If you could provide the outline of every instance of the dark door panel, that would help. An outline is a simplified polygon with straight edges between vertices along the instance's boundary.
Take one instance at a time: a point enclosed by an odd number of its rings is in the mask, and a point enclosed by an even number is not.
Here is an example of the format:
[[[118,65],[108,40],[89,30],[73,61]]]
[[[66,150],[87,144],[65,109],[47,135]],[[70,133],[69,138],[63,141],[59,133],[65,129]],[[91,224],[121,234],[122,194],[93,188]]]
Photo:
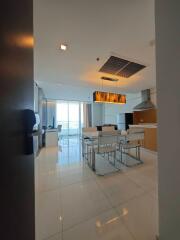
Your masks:
[[[33,109],[33,0],[7,0],[1,2],[0,27],[0,74],[0,130],[1,168],[2,186],[1,199],[2,215],[1,217],[2,223],[3,239],[24,240],[35,240],[35,226],[34,188],[34,158],[33,154],[25,155],[25,150],[23,114],[23,109]]]

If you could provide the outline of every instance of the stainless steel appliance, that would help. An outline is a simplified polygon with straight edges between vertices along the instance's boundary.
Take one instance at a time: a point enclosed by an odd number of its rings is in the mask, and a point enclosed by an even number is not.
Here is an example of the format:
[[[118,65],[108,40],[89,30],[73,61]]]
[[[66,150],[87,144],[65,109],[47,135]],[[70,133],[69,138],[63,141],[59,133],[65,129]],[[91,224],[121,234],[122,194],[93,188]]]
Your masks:
[[[123,130],[127,130],[129,128],[129,124],[133,124],[133,113],[121,113],[117,115],[117,121],[118,129]]]

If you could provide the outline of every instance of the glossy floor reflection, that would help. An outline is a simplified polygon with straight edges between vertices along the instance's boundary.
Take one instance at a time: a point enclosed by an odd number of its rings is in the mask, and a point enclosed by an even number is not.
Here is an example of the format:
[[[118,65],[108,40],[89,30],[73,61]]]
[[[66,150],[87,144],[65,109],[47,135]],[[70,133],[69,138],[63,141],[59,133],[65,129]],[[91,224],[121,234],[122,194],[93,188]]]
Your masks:
[[[35,168],[36,178],[36,240],[133,240],[155,240],[158,231],[157,220],[157,196],[156,192],[157,182],[156,172],[157,166],[157,155],[145,150],[141,150],[141,155],[145,163],[141,165],[131,168],[125,168],[121,171],[107,176],[99,177],[92,172],[87,165],[81,158],[81,145],[78,137],[72,137],[70,138],[65,138],[61,140],[61,147],[57,148],[43,148],[36,160]]]

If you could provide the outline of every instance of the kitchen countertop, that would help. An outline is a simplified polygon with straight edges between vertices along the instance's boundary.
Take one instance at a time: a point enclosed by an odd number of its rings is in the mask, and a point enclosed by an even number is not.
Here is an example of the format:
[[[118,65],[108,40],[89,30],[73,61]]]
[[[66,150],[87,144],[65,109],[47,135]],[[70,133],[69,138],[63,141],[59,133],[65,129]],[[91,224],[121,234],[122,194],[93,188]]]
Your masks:
[[[157,124],[155,123],[156,124],[150,123],[148,124],[139,124],[129,125],[130,128],[157,128]]]
[[[50,128],[48,129],[47,129],[44,131],[48,133],[49,132],[58,132],[58,129],[56,128],[51,128],[53,129]]]

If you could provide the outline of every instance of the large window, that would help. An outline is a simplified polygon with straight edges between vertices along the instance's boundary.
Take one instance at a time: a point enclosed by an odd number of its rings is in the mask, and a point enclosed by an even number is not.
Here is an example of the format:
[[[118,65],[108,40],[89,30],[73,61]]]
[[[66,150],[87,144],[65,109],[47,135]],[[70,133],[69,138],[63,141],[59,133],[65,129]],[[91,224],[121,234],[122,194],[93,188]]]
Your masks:
[[[56,117],[57,125],[62,125],[62,135],[77,135],[81,133],[81,129],[83,125],[83,104],[80,102],[74,102],[58,101],[57,104],[56,113]]]

